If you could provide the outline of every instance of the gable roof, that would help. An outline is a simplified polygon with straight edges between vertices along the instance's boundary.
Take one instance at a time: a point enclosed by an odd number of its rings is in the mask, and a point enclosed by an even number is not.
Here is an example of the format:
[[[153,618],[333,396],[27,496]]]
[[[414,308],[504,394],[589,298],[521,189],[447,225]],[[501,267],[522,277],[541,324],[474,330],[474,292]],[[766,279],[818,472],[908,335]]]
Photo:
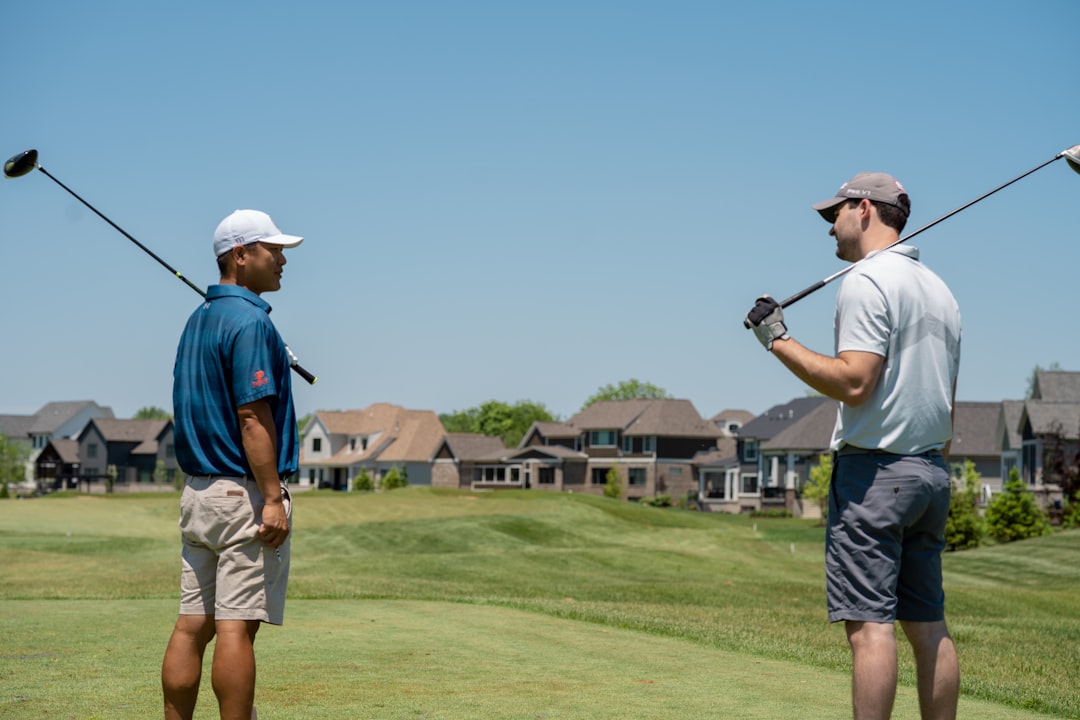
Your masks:
[[[755,416],[750,412],[746,410],[732,409],[725,409],[714,415],[709,420],[714,423],[718,423],[722,421],[736,421],[742,426],[753,420]]]
[[[80,438],[85,435],[91,425],[96,427],[103,438],[107,443],[132,443],[138,446],[131,451],[135,453],[156,453],[158,439],[165,430],[172,424],[171,420],[156,419],[152,420],[117,419],[112,418],[94,418],[88,422],[86,429],[80,434]]]
[[[411,410],[388,403],[376,403],[362,410],[333,411],[316,411],[315,419],[328,433],[341,439],[376,436],[376,442],[368,443],[365,449],[361,443],[353,447],[348,442],[330,458],[323,460],[306,460],[301,448],[301,462],[307,464],[339,465],[364,461],[393,462],[427,462],[432,459],[446,433],[437,415],[431,410]]]
[[[1029,430],[1033,436],[1046,435],[1057,435],[1068,440],[1078,439],[1080,435],[1080,403],[1074,402],[1045,402],[1034,400],[1030,400],[1025,403],[1020,424],[1026,435]]]
[[[1035,379],[1032,391],[1032,400],[1076,403],[1080,401],[1080,372],[1062,371],[1036,370]]]
[[[492,454],[506,450],[505,446],[500,438],[476,433],[447,433],[437,448],[435,454],[439,453],[444,446],[448,448],[452,457],[459,462],[466,462],[487,457]]]
[[[1022,435],[1021,420],[1025,405],[1025,401],[1007,400],[1002,402],[1002,409],[999,418],[998,438],[1002,449],[1019,450],[1022,445]]]
[[[35,413],[33,423],[30,429],[30,434],[51,434],[88,407],[95,407],[102,411],[104,417],[113,418],[112,409],[98,406],[94,401],[71,401],[69,402],[52,402],[48,403]]]
[[[764,413],[745,425],[740,429],[739,436],[764,441],[769,440],[797,421],[800,421],[823,404],[832,403],[835,409],[835,401],[823,396],[800,397],[783,404],[773,406]]]
[[[566,421],[565,425],[576,428],[581,431],[617,429],[627,436],[691,437],[715,438],[723,435],[714,424],[703,419],[690,400],[681,399],[634,399],[601,401],[594,403]]]
[[[10,439],[14,439],[29,440],[31,428],[34,422],[34,416],[26,415],[0,415],[0,433]]]
[[[954,408],[953,438],[950,447],[950,455],[959,457],[1000,456],[998,431],[1003,402],[979,402],[957,401]]]
[[[727,467],[733,467],[739,465],[739,460],[737,456],[737,440],[732,437],[722,437],[717,439],[717,448],[699,452],[692,458],[692,464],[696,466]]]
[[[73,439],[64,438],[50,440],[48,444],[52,446],[57,456],[63,463],[70,464],[79,464],[81,461],[79,455],[79,442]]]
[[[810,452],[825,452],[830,448],[839,405],[837,401],[826,398],[824,402],[804,408],[802,414],[793,411],[789,418],[777,420],[785,426],[767,440],[761,443],[761,450],[775,450]]]

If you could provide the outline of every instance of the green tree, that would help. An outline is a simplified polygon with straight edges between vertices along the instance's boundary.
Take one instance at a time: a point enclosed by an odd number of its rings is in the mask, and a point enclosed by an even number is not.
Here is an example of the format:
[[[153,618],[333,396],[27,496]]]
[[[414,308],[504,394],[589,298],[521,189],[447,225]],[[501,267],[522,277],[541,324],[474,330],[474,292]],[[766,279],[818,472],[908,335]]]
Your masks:
[[[446,432],[461,433],[477,433],[500,438],[506,446],[513,447],[517,445],[534,422],[552,422],[558,419],[543,404],[527,400],[519,401],[513,405],[491,399],[478,407],[441,415],[440,419]]]
[[[1046,516],[1020,479],[1018,470],[1013,467],[1002,492],[993,497],[986,511],[986,521],[989,534],[1001,542],[1010,542],[1050,534],[1052,530]]]
[[[297,424],[299,433],[302,434],[306,428],[313,418],[313,414],[309,413],[300,418]]]
[[[613,385],[609,384],[601,387],[585,401],[582,410],[597,402],[608,400],[651,399],[671,399],[672,397],[666,390],[650,383],[631,378]]]
[[[406,487],[408,483],[407,479],[397,465],[394,465],[382,478],[380,485],[382,490],[386,491]]]
[[[26,465],[31,453],[31,447],[29,441],[11,439],[0,433],[0,497],[10,497],[9,487],[11,483],[20,483],[26,480]]]
[[[833,465],[831,452],[818,455],[818,463],[810,469],[808,478],[802,489],[803,497],[815,503],[820,509],[823,525],[826,521],[828,514],[828,499]]]
[[[605,476],[604,496],[611,498],[616,499],[621,497],[623,488],[623,484],[621,475],[617,467],[613,465],[608,470]]]
[[[353,491],[370,492],[374,490],[374,484],[371,476],[367,469],[367,468],[362,467],[357,475],[353,478]]]
[[[970,460],[966,460],[962,465],[958,463],[952,465],[953,472],[950,480],[952,487],[949,510],[945,531],[946,547],[951,551],[975,548],[981,545],[985,533],[983,520],[978,511],[979,487],[980,474],[975,470],[975,464]]]
[[[172,415],[165,410],[155,406],[147,406],[139,409],[135,414],[132,419],[139,420],[167,420],[172,419]]]

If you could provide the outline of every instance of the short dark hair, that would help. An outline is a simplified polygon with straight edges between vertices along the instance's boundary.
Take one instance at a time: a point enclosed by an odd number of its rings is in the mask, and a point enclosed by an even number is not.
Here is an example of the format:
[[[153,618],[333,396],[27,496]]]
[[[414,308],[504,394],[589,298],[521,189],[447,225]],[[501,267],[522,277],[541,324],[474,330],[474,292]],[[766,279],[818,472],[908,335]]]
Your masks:
[[[906,225],[908,214],[910,211],[910,200],[906,194],[901,194],[898,199],[904,206],[903,208],[887,203],[876,201],[869,201],[874,205],[878,212],[879,217],[883,224],[901,233]],[[858,199],[848,199],[848,205],[852,207],[856,206],[862,201]]]

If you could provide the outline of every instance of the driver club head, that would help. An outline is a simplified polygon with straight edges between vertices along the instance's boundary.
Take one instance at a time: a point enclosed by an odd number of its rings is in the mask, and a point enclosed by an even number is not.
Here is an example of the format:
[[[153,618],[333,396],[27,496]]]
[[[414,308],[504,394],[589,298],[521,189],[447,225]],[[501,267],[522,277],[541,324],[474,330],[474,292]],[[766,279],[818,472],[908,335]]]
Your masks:
[[[1068,164],[1075,172],[1080,173],[1080,145],[1075,145],[1061,152],[1061,156],[1065,158]]]
[[[6,178],[16,178],[27,174],[37,167],[37,161],[38,153],[36,149],[30,149],[12,157],[4,163],[3,173]]]

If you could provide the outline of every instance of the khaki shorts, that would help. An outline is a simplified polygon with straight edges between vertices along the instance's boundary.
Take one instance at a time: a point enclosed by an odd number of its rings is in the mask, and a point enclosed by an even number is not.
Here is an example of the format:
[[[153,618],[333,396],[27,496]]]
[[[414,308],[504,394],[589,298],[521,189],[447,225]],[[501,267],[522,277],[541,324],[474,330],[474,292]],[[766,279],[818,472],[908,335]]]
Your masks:
[[[255,620],[277,625],[282,624],[289,571],[291,536],[277,551],[262,541],[258,534],[264,500],[254,479],[226,477],[189,476],[181,498],[180,528],[183,542],[180,615],[212,615],[221,620]],[[291,523],[291,499],[286,488],[281,487],[286,513]]]

